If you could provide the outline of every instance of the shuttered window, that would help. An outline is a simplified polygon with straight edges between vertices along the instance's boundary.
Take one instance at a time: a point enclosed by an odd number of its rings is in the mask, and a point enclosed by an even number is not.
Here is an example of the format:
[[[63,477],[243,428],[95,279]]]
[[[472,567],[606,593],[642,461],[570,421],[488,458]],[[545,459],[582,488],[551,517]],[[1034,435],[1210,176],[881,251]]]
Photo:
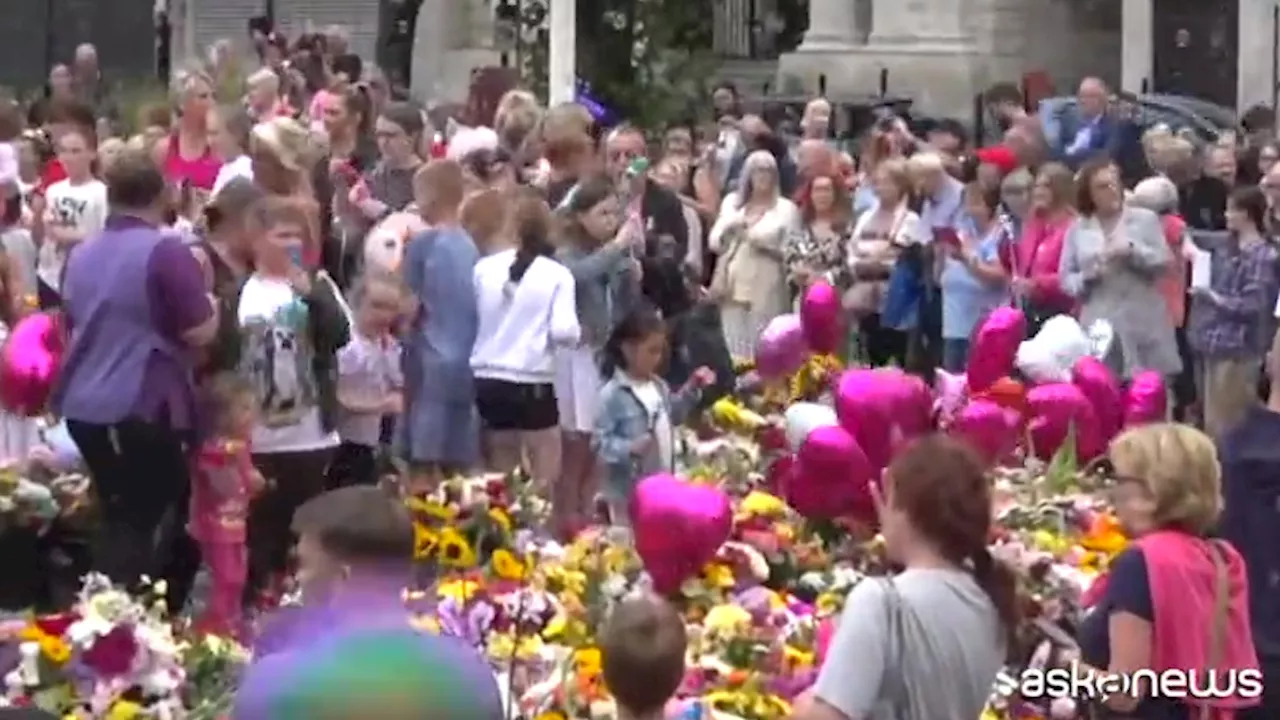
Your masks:
[[[318,32],[331,25],[341,25],[347,29],[351,36],[350,51],[362,57],[366,63],[372,63],[377,54],[380,0],[275,0],[275,17],[277,27],[289,37],[294,38],[306,31]]]

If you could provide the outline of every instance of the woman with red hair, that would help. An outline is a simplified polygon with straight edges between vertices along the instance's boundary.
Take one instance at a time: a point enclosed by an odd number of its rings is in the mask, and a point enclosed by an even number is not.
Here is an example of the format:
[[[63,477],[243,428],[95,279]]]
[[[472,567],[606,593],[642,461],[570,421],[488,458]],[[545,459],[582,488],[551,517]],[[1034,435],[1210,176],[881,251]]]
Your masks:
[[[833,169],[810,178],[797,194],[796,203],[801,213],[800,231],[789,237],[784,248],[784,254],[789,280],[798,294],[802,294],[805,288],[817,279],[825,280],[842,291],[849,286],[848,265],[846,261],[846,248],[852,223],[852,206],[845,180]]]

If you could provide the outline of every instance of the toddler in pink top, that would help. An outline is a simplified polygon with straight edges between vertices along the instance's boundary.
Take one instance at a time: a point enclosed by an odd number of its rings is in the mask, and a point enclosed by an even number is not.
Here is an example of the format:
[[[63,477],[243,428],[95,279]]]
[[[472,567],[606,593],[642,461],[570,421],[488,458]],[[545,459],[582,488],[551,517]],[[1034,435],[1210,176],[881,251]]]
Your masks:
[[[213,377],[207,387],[216,420],[213,435],[202,444],[194,458],[188,532],[198,544],[211,581],[210,591],[204,613],[196,622],[200,631],[238,636],[241,632],[242,596],[247,579],[246,525],[251,500],[265,482],[252,464],[250,439],[257,419],[253,390],[248,381],[235,374],[227,373]]]

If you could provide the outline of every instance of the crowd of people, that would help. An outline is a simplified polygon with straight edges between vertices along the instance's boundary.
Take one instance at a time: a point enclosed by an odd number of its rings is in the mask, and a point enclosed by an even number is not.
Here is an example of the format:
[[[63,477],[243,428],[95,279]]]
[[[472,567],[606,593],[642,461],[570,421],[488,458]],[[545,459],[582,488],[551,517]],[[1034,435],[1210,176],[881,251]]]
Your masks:
[[[964,371],[974,330],[994,308],[1016,304],[1037,327],[1059,313],[1109,323],[1115,337],[1108,363],[1121,382],[1153,369],[1168,377],[1176,420],[1200,426],[1219,448],[1185,425],[1169,425],[1118,441],[1110,460],[1144,489],[1117,505],[1131,529],[1205,534],[1217,521],[1220,477],[1228,495],[1223,530],[1247,562],[1251,596],[1231,598],[1233,614],[1252,601],[1254,643],[1267,677],[1277,677],[1272,591],[1269,470],[1280,394],[1269,395],[1280,280],[1275,234],[1280,217],[1280,155],[1273,128],[1203,147],[1165,127],[1140,128],[1141,170],[1118,151],[1133,122],[1110,113],[1108,88],[1093,78],[1080,83],[1077,114],[1048,123],[1028,112],[1015,88],[993,87],[988,108],[1008,129],[999,144],[973,148],[958,122],[911,125],[888,114],[868,129],[855,158],[830,140],[832,105],[817,97],[806,107],[797,139],[779,134],[724,84],[709,99],[709,124],[675,123],[657,135],[626,125],[603,129],[577,104],[545,108],[527,91],[508,92],[494,116],[435,128],[423,107],[393,98],[336,31],[290,45],[272,31],[258,37],[261,69],[228,84],[229,53],[174,76],[171,105],[146,114],[135,136],[117,137],[118,110],[99,90],[96,54],[87,46],[51,72],[48,96],[35,106],[0,105],[0,237],[5,253],[0,313],[6,332],[35,310],[58,312],[68,344],[50,410],[65,421],[92,477],[100,524],[85,565],[129,586],[143,577],[165,577],[169,607],[184,607],[202,563],[213,579],[202,628],[248,638],[247,609],[279,596],[295,573],[305,594],[377,605],[397,599],[408,578],[386,571],[412,554],[412,527],[393,494],[427,492],[452,474],[523,467],[553,507],[549,532],[565,538],[593,522],[627,525],[629,494],[641,477],[677,467],[680,425],[734,386],[735,362],[750,360],[762,330],[819,280],[840,291],[849,329],[845,361],[923,374]],[[907,568],[896,601],[873,583],[850,596],[850,607],[897,602],[936,609],[932,622],[963,625],[948,650],[909,636],[901,676],[948,672],[965,710],[989,690],[1014,613],[1010,587],[985,550],[991,494],[981,471],[950,441],[932,438],[896,459],[885,530]],[[684,626],[660,600],[621,605],[603,639],[606,682],[637,719],[660,711],[683,673]],[[1169,570],[1136,550],[1114,565],[1105,624],[1086,627],[1084,661],[1117,672],[1143,666]],[[851,653],[885,645],[884,629],[865,617],[842,625],[830,663],[798,714],[814,718],[865,718],[885,692]],[[21,463],[39,440],[33,420],[5,416],[0,457]],[[1113,708],[1151,718],[1191,716],[1163,699]],[[1232,649],[1248,644],[1249,628],[1232,626]],[[1208,621],[1191,605],[1179,615],[1194,626]],[[259,647],[292,643],[266,632]],[[933,709],[949,699],[915,697]]]

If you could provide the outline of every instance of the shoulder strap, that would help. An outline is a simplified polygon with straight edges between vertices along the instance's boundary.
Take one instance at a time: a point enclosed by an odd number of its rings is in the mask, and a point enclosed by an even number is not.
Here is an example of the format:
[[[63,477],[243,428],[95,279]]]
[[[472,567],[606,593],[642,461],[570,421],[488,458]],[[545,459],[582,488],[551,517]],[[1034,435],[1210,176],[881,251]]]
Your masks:
[[[911,705],[911,697],[907,684],[905,660],[907,656],[905,648],[905,620],[903,600],[891,577],[881,577],[876,580],[881,583],[886,617],[886,635],[889,645],[885,660],[887,686],[885,694],[893,709],[892,717],[896,720],[921,720],[918,712]]]
[[[350,307],[338,286],[326,271],[322,269],[316,272],[315,279],[326,284],[334,297],[336,302],[342,310],[349,327],[354,327],[354,316]]]

